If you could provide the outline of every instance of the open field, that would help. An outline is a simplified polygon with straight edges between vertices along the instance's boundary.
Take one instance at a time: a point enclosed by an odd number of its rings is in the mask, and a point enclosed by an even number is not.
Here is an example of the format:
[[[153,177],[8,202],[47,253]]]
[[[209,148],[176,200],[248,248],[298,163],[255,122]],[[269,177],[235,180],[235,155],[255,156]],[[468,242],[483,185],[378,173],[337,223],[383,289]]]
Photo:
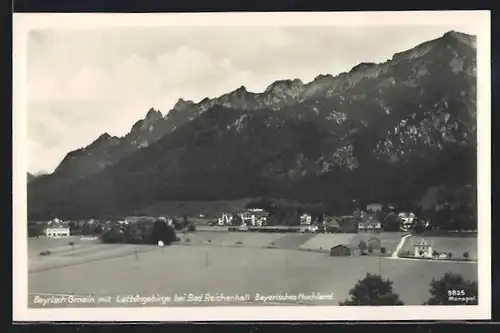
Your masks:
[[[422,238],[436,251],[440,253],[443,252],[447,253],[451,252],[454,258],[462,259],[464,251],[469,253],[469,259],[474,260],[478,260],[478,246],[476,237],[432,237],[412,236],[407,238],[401,251],[409,251],[413,254],[413,245],[418,243]]]
[[[468,263],[411,261],[373,257],[330,257],[326,254],[282,249],[268,249],[250,246],[232,247],[199,245],[195,246],[175,245],[161,249],[155,246],[139,245],[120,245],[82,244],[69,252],[66,245],[55,245],[50,256],[38,257],[35,251],[30,251],[29,294],[44,294],[109,295],[113,297],[137,294],[147,296],[158,294],[168,296],[187,294],[223,293],[229,295],[248,293],[254,297],[256,293],[270,295],[280,292],[291,294],[296,293],[310,293],[335,294],[335,301],[304,301],[303,304],[336,304],[347,297],[349,289],[368,272],[379,273],[394,281],[395,290],[406,304],[422,304],[429,296],[428,291],[431,278],[439,278],[449,271],[459,273],[468,279],[477,280],[477,264]],[[275,237],[280,235],[237,233],[243,243],[260,245],[270,239],[259,240],[256,236]],[[173,305],[202,305],[202,303],[180,303]]]
[[[181,243],[187,243],[185,239],[189,239],[189,244],[194,245],[217,245],[222,246],[241,245],[247,247],[264,247],[280,238],[286,236],[283,234],[279,234],[271,233],[267,234],[243,232],[212,232],[198,231],[193,233],[180,234],[178,235],[181,240]]]

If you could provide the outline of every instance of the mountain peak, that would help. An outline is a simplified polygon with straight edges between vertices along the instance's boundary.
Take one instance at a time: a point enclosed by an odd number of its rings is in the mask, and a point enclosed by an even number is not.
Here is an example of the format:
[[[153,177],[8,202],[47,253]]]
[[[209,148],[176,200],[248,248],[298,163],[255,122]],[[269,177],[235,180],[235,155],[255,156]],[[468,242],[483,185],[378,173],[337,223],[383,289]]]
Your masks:
[[[192,106],[196,103],[192,102],[194,101],[188,100],[187,101],[181,98],[175,103],[175,104],[173,108],[174,109],[178,111],[183,111]]]
[[[278,80],[269,85],[266,89],[265,92],[269,92],[273,91],[286,89],[301,88],[305,85],[303,83],[300,79],[292,79],[294,80],[288,79],[284,79],[286,80]]]
[[[104,141],[109,139],[110,137],[111,139],[111,135],[108,133],[106,132],[102,134],[94,141]]]
[[[147,113],[145,119],[150,120],[155,120],[160,119],[163,117],[161,112],[158,110],[153,109],[155,108],[150,108],[150,109]]]
[[[472,47],[475,47],[476,37],[475,35],[472,35],[460,32],[453,30],[447,32],[443,35],[442,39],[449,40],[456,40]]]

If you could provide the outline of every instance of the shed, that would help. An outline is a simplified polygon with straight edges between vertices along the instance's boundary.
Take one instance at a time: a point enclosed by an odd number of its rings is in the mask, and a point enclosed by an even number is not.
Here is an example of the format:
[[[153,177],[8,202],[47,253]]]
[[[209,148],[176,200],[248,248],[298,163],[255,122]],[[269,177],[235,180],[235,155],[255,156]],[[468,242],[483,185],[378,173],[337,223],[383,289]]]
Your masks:
[[[330,256],[349,256],[352,254],[352,250],[350,246],[342,244],[340,244],[335,246],[330,249]]]

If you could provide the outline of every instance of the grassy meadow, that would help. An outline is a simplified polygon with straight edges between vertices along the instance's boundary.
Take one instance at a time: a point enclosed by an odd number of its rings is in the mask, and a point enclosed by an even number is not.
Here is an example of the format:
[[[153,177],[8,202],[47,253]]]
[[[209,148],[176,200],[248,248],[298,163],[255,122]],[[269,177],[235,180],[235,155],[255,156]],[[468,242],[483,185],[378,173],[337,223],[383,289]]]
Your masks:
[[[432,278],[439,278],[449,271],[459,273],[468,279],[477,280],[477,264],[471,263],[412,261],[372,257],[331,257],[326,254],[307,251],[297,251],[302,247],[310,248],[324,242],[328,235],[295,235],[247,233],[231,233],[202,232],[182,235],[180,244],[162,248],[147,245],[103,244],[82,241],[73,247],[67,246],[68,240],[47,240],[44,248],[37,239],[29,242],[29,289],[30,297],[37,294],[111,295],[159,295],[219,293],[229,294],[244,293],[269,295],[280,292],[291,293],[334,293],[335,301],[304,301],[303,304],[333,305],[346,298],[351,287],[368,272],[378,273],[394,281],[394,288],[406,304],[420,305],[429,298],[428,288]],[[37,251],[50,248],[51,256],[39,256]],[[191,246],[183,245],[182,237],[191,237]],[[341,235],[346,238],[338,241],[356,241],[353,235]],[[382,242],[396,242],[388,237],[381,237]],[[265,248],[271,243],[275,243],[275,249]]]

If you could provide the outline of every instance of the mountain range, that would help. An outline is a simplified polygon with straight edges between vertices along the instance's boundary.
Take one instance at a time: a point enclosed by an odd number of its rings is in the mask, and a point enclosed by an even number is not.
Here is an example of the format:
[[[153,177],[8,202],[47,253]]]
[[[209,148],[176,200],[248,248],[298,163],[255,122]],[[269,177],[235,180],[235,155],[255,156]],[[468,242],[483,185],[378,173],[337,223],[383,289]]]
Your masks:
[[[476,180],[476,37],[451,30],[441,37],[396,54],[383,64],[361,63],[348,72],[337,75],[320,75],[307,84],[297,79],[280,80],[271,84],[261,93],[249,92],[244,86],[216,98],[206,98],[197,103],[180,99],[165,116],[153,107],[121,138],[104,133],[88,146],[68,153],[53,174],[40,176],[28,184],[28,208],[30,217],[39,218],[51,216],[68,217],[114,216],[132,213],[161,201],[178,200],[227,200],[245,197],[277,197],[303,201],[341,202],[353,199],[404,203],[418,201],[431,186],[475,184]]]

